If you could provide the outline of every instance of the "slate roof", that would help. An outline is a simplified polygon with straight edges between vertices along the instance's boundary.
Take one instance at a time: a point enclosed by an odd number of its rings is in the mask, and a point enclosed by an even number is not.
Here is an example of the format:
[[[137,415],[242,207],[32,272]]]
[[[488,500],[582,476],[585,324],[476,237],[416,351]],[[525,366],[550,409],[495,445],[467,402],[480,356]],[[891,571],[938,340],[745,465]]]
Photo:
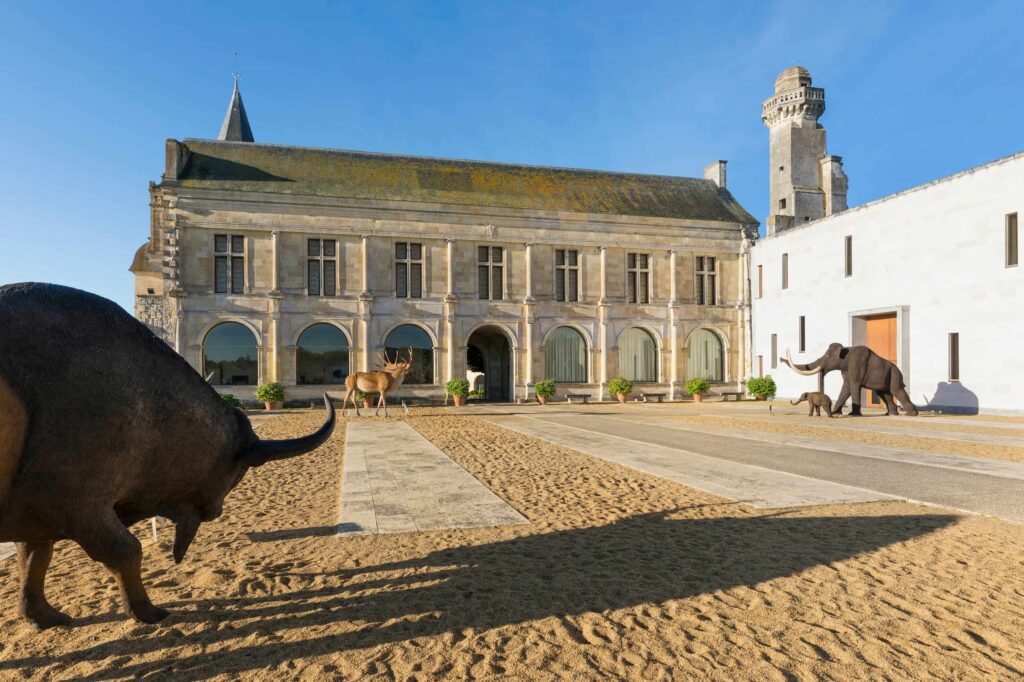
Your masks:
[[[238,142],[188,139],[180,144],[187,161],[174,180],[164,184],[193,188],[263,192],[393,201],[408,201],[504,208],[701,220],[757,225],[758,221],[737,203],[730,193],[706,179],[546,167]]]

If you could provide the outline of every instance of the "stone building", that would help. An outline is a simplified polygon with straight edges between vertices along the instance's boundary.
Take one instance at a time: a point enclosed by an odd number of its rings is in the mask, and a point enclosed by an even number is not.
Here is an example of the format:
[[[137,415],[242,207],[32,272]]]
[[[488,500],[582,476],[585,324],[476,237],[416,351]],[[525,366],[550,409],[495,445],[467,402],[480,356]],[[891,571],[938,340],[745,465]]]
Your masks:
[[[349,372],[373,369],[378,352],[414,348],[415,366],[401,393],[441,398],[445,381],[483,370],[486,397],[496,400],[526,400],[538,379],[555,378],[560,390],[607,397],[607,381],[622,374],[636,383],[636,390],[681,397],[686,379],[702,375],[731,390],[749,375],[749,302],[747,252],[759,224],[727,191],[724,160],[709,165],[702,178],[657,176],[369,153],[255,143],[237,84],[218,140],[167,140],[164,177],[150,187],[151,222],[149,240],[135,255],[136,314],[216,385],[248,398],[258,382],[281,381],[290,399],[310,397],[339,384]]]

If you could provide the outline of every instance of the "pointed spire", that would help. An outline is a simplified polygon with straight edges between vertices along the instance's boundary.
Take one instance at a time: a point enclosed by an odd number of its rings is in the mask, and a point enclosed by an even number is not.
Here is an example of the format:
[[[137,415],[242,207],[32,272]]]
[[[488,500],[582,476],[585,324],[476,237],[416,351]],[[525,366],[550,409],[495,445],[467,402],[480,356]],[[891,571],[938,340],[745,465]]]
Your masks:
[[[241,97],[238,85],[238,73],[233,74],[234,86],[230,103],[218,136],[218,140],[254,142],[254,139]]]

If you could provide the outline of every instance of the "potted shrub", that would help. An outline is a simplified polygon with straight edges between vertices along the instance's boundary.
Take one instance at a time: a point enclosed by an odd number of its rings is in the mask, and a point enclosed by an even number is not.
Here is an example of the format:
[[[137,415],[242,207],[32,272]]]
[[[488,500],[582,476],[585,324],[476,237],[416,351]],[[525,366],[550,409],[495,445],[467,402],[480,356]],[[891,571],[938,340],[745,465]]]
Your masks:
[[[773,378],[769,376],[751,378],[747,381],[746,386],[747,392],[757,400],[763,401],[766,400],[771,400],[775,397],[777,388]]]
[[[546,405],[549,398],[554,397],[556,390],[556,385],[554,380],[549,379],[545,379],[535,384],[535,391],[538,401],[541,405]]]
[[[280,408],[284,400],[284,390],[281,384],[277,383],[266,383],[259,386],[256,391],[256,398],[265,403],[265,408],[268,410]]]
[[[466,398],[469,394],[469,382],[465,379],[451,379],[446,384],[446,392],[451,395],[456,406],[463,406],[465,402]]]
[[[693,378],[686,383],[686,390],[693,398],[695,402],[701,402],[703,394],[707,392],[710,388],[710,382],[704,378]]]
[[[242,408],[242,402],[238,398],[231,394],[223,394],[223,393],[219,395],[229,407]]]
[[[365,408],[372,408],[374,401],[371,394],[362,391],[357,388],[354,396],[355,400],[362,401]]]
[[[627,379],[620,377],[609,382],[609,392],[615,395],[620,403],[625,404],[628,396],[632,391],[632,384]]]

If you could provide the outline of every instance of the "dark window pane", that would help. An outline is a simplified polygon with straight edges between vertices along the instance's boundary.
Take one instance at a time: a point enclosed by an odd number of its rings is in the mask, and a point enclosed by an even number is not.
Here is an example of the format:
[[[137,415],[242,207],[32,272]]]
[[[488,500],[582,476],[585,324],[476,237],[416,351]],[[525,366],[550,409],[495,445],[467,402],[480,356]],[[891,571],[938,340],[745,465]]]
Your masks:
[[[707,291],[708,303],[710,305],[717,305],[716,292],[716,288],[715,284],[716,276],[710,274],[706,277],[708,277]]]
[[[698,275],[695,282],[696,286],[696,291],[697,302],[700,306],[705,304],[705,284],[703,275]]]
[[[335,240],[323,240],[322,244],[323,246],[323,255],[326,257],[333,257],[336,253],[335,248],[336,244]]]
[[[567,295],[569,301],[578,301],[578,270],[574,269],[568,270]]]
[[[561,249],[557,249],[555,252],[556,265],[565,265],[565,250]]]
[[[492,250],[491,261],[494,263],[501,263],[503,255],[503,247],[497,246],[496,247],[492,247],[491,252]]]
[[[637,254],[633,253],[629,253],[627,257],[627,266],[630,268],[636,268],[636,258]]]
[[[422,245],[418,243],[411,243],[410,246],[410,260],[422,260]]]
[[[480,246],[478,249],[478,262],[483,263],[488,262],[489,258],[488,247],[484,246]]]
[[[320,241],[316,239],[308,239],[307,242],[307,255],[315,257],[320,255]]]
[[[332,260],[325,260],[323,263],[323,291],[324,295],[331,296],[335,295],[336,291],[336,278],[335,267],[336,261]]]
[[[346,338],[335,326],[321,323],[312,325],[303,332],[298,340],[297,359],[297,384],[342,384],[349,372],[348,363],[348,344]]]
[[[395,245],[395,255],[396,259],[406,259],[407,255],[407,243],[403,242],[397,242]]]
[[[716,268],[717,258],[713,257],[707,257],[706,261],[707,267],[707,272],[715,272]]]
[[[232,293],[240,294],[244,292],[244,258],[240,257],[231,257],[231,289]]]
[[[574,250],[567,250],[567,264],[570,266],[576,266],[578,263],[578,251]]]
[[[628,302],[633,303],[637,303],[637,273],[633,271],[628,274],[627,281],[627,285],[628,293],[627,291]]]
[[[639,285],[639,295],[638,293],[639,302],[645,304],[649,303],[648,280],[648,273],[644,272],[638,273]]]
[[[645,270],[648,266],[648,262],[649,256],[646,254],[639,254],[639,267]]]
[[[227,293],[228,289],[228,280],[227,257],[223,256],[219,256],[215,258],[215,293]]]
[[[307,270],[307,278],[308,294],[312,296],[318,296],[320,293],[320,262],[317,260],[309,260]]]
[[[704,257],[696,257],[696,271],[700,272],[704,271]]]
[[[500,266],[494,266],[492,269],[492,285],[491,298],[495,300],[499,300],[503,298],[503,268]]]
[[[488,283],[489,285],[488,270],[487,266],[478,266],[478,288],[479,290],[478,295],[480,299],[485,299],[489,298]]]
[[[408,281],[407,272],[407,263],[396,263],[396,297],[403,298],[408,297],[408,289],[407,285]]]
[[[566,271],[564,269],[556,271],[555,277],[556,285],[556,301],[565,301],[565,283]]]
[[[227,235],[215,235],[215,252],[227,252]]]
[[[244,236],[231,236],[231,247],[232,253],[240,254],[244,252]]]
[[[416,298],[422,298],[422,265],[419,263],[412,263],[410,266],[410,287],[411,297]]]
[[[255,385],[258,380],[258,365],[256,339],[248,329],[239,323],[228,322],[218,325],[207,334],[203,344],[203,375],[214,374],[210,381],[215,385]]]

